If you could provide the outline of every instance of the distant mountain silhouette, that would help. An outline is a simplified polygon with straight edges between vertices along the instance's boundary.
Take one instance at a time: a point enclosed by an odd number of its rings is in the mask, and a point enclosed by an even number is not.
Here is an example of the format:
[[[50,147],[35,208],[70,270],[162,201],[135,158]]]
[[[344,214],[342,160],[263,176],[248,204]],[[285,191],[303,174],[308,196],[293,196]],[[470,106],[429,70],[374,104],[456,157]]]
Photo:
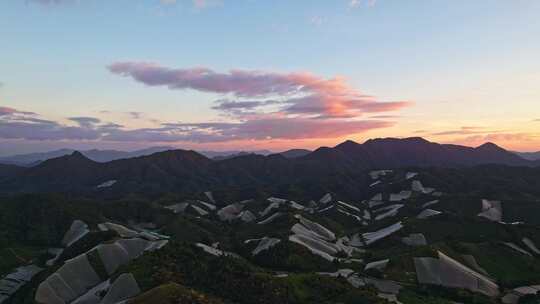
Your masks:
[[[540,160],[540,151],[536,152],[514,152],[514,153],[523,158],[529,160],[533,161]]]
[[[320,148],[304,157],[321,161],[332,162],[336,165],[351,166],[368,169],[373,168],[390,168],[414,166],[471,166],[483,164],[500,164],[518,166],[532,166],[532,163],[491,143],[487,143],[476,148],[454,145],[441,144],[430,142],[422,138],[414,137],[402,139],[390,138],[368,140],[363,145],[352,141],[347,141],[332,148]]]
[[[72,149],[60,149],[56,150],[47,152],[41,152],[15,155],[11,156],[0,157],[0,163],[5,164],[10,164],[22,166],[31,166],[36,165],[43,161],[48,159],[55,158],[63,156],[68,155],[76,151]]]
[[[292,149],[279,153],[280,154],[286,158],[295,158],[302,157],[312,152],[311,150],[303,149]]]
[[[154,154],[155,153],[174,149],[173,147],[163,146],[158,146],[129,152],[124,151],[108,150],[100,150],[94,149],[92,150],[82,151],[82,155],[83,154],[90,159],[99,162],[107,162],[115,160],[122,159],[137,157]]]
[[[27,169],[22,172],[19,171],[15,180],[15,188],[19,182],[31,190],[36,189],[40,191],[46,191],[48,187],[57,191],[65,191],[92,188],[106,181],[121,179],[126,184],[135,183],[156,183],[165,186],[182,179],[186,180],[194,177],[198,171],[204,170],[205,166],[213,161],[193,151],[175,150],[170,150],[145,156],[123,159],[102,163],[91,160],[80,152],[76,151],[69,155],[47,160],[36,166]]]
[[[122,193],[138,192],[147,193],[174,192],[189,191],[193,192],[207,190],[213,188],[253,188],[255,192],[267,187],[276,188],[294,188],[297,184],[303,189],[311,189],[316,192],[318,184],[334,185],[356,191],[359,183],[364,183],[366,178],[365,170],[407,167],[454,167],[493,164],[516,166],[534,166],[540,163],[526,160],[490,142],[475,148],[455,145],[436,144],[421,138],[385,138],[369,140],[362,144],[351,141],[344,142],[332,148],[323,147],[305,155],[294,158],[288,158],[279,153],[266,156],[253,154],[248,154],[220,160],[211,159],[195,151],[171,150],[143,156],[102,163],[94,161],[79,152],[46,161],[32,168],[12,168],[6,171],[0,190],[9,191],[95,191],[97,186],[105,182],[113,180],[117,181],[111,191]]]
[[[148,155],[169,150],[173,150],[176,148],[165,146],[158,146],[129,152],[128,151],[110,150],[102,150],[96,149],[80,151],[83,155],[92,160],[98,162],[107,162],[115,160],[124,159]],[[0,164],[9,164],[28,167],[32,167],[46,160],[72,154],[77,150],[71,149],[60,149],[54,151],[34,153],[24,154],[2,157],[0,157]],[[267,155],[273,152],[266,150],[258,150],[250,152],[238,151],[200,151],[199,153],[209,158],[224,159],[254,153],[254,154]]]
[[[267,155],[272,154],[272,152],[268,150],[243,151],[237,151],[234,150],[230,151],[196,151],[199,153],[209,158],[217,160],[221,160],[235,157],[248,155],[252,154],[261,155]]]
[[[153,153],[175,149],[171,147],[150,147],[152,148],[143,149],[129,152],[125,151],[111,150],[101,150],[95,149],[83,151],[79,151],[86,157],[97,162],[108,162],[113,160],[129,158],[153,154]],[[4,157],[0,157],[0,163],[31,167],[49,159],[57,158],[63,156],[70,155],[77,150],[71,149],[60,149],[54,151],[34,153],[16,155]]]
[[[100,174],[100,163],[91,160],[80,152],[76,151],[71,154],[47,160],[36,166],[26,169],[20,176],[19,183],[30,185],[45,185],[59,191],[65,190],[76,184],[84,185],[88,182],[93,180],[94,177]]]

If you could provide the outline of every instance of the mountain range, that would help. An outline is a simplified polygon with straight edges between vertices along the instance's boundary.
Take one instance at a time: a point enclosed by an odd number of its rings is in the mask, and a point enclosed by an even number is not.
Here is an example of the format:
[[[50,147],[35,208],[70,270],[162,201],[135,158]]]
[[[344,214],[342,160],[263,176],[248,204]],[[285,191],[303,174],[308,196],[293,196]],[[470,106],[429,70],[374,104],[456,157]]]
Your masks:
[[[1,169],[0,191],[9,192],[60,191],[95,192],[97,186],[105,182],[114,181],[114,186],[103,192],[122,193],[138,192],[147,194],[169,192],[198,192],[210,188],[228,188],[258,191],[265,189],[290,192],[297,185],[304,191],[321,191],[320,184],[333,188],[338,188],[353,197],[360,194],[354,185],[365,178],[365,170],[411,167],[464,167],[491,164],[513,166],[534,167],[540,165],[540,161],[532,161],[524,159],[492,143],[487,143],[475,148],[434,143],[421,138],[386,138],[369,140],[362,144],[351,141],[344,142],[332,148],[322,147],[312,152],[304,151],[295,157],[290,157],[292,153],[263,155],[249,154],[223,159],[211,159],[195,151],[179,150],[169,150],[148,155],[105,162],[97,162],[79,152],[47,160],[33,167],[25,168],[10,166]]]
[[[92,150],[79,151],[86,157],[97,162],[109,162],[114,160],[132,158],[175,149],[174,147],[166,146],[158,146],[139,150],[131,151],[108,150],[90,149]],[[72,149],[59,149],[53,151],[22,154],[0,157],[0,164],[7,164],[28,167],[34,166],[46,160],[71,154],[78,150]],[[272,151],[264,150],[248,151],[250,152],[233,150],[231,151],[197,151],[201,154],[209,158],[223,159],[248,154],[256,154],[265,155],[272,154]]]
[[[379,304],[474,303],[497,304],[537,303],[540,278],[540,217],[540,163],[524,159],[489,142],[476,148],[433,143],[420,138],[382,138],[360,143],[346,141],[334,147],[322,147],[314,151],[293,150],[267,155],[244,153],[224,158],[206,156],[196,151],[168,150],[141,156],[99,163],[78,151],[41,162],[33,166],[0,165],[0,303],[20,304],[27,303],[117,303],[263,304],[280,303],[303,304],[319,303],[338,304],[368,303]]]
[[[128,152],[129,151],[107,150],[101,150],[95,149],[80,151],[85,157],[97,162],[107,162],[115,160],[142,156],[173,149],[172,147],[152,147],[145,149],[139,150]],[[60,157],[74,153],[76,149],[61,149],[45,152],[41,152],[0,157],[0,163],[5,164],[9,164],[28,167],[34,166],[46,160]]]
[[[472,164],[484,162],[476,158],[481,154],[472,155],[473,148],[456,145],[442,145],[436,144],[430,147],[426,144],[425,147],[409,145],[413,149],[421,149],[412,151],[414,155],[407,156],[408,160],[402,160],[398,162],[412,161],[413,158],[419,158],[418,152],[427,153],[436,152],[438,159],[433,155],[429,158],[424,158],[427,162],[434,161],[434,165],[455,163],[464,165],[468,160]],[[95,149],[79,151],[82,155],[93,161],[103,163],[123,159],[133,158],[176,149],[170,146],[158,146],[134,151],[106,150]],[[0,157],[0,164],[27,167],[35,166],[46,160],[68,155],[78,151],[74,149],[60,149],[52,151],[22,154]],[[220,151],[195,151],[208,158],[216,160],[223,160],[241,156],[254,155],[260,155],[267,156],[273,154],[279,154],[287,158],[295,158],[304,157],[314,151],[305,149],[292,149],[277,153],[267,150],[244,151],[240,150]],[[540,152],[516,152],[505,151],[505,160],[499,159],[500,155],[494,155],[493,163],[502,163],[512,165],[528,165],[520,159],[536,162],[540,160]],[[363,153],[362,159],[371,159],[368,153],[375,151],[381,139],[367,141],[362,148],[355,147],[356,142],[348,141],[336,146],[334,150],[357,149],[357,159]],[[421,141],[428,142],[420,138],[391,139],[387,137],[384,153],[392,153],[393,150],[407,149],[406,145],[411,144],[411,141]],[[464,157],[460,159],[452,159],[453,149],[462,152]],[[496,145],[488,143],[475,149],[498,149]],[[316,154],[325,154],[328,148],[319,148]],[[511,154],[519,156],[519,158],[509,155]],[[486,162],[490,162],[488,157]],[[388,154],[387,157],[393,158]]]

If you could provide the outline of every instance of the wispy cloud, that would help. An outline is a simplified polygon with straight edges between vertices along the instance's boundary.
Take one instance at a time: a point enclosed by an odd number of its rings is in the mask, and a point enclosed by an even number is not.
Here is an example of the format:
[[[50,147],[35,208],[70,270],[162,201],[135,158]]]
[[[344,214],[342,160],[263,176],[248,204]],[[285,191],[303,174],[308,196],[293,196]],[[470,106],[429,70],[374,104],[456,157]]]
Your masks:
[[[373,115],[368,118],[372,119],[395,119],[401,117],[398,115]]]
[[[135,111],[131,111],[126,113],[133,119],[141,119],[144,115],[144,113]]]
[[[21,115],[33,115],[36,113],[25,111],[21,111],[13,108],[0,106],[0,116],[4,116]]]
[[[480,145],[486,142],[495,142],[500,144],[511,143],[518,143],[522,144],[526,142],[537,142],[540,138],[540,134],[527,133],[520,132],[516,133],[507,133],[487,134],[475,135],[462,138],[455,139],[454,142],[457,143],[469,145],[474,146]]]
[[[101,122],[101,120],[97,118],[91,117],[70,117],[69,120],[74,122],[78,124],[78,125],[82,127],[89,128],[93,127]]]
[[[91,119],[79,117],[70,119],[78,124],[77,126],[67,126],[54,121],[39,118],[38,115],[32,112],[21,111],[5,107],[1,110],[4,115],[0,115],[0,138],[5,139],[47,140],[95,140],[100,137],[100,133],[91,122]]]
[[[355,9],[353,8],[358,8],[362,6],[371,7],[375,6],[377,4],[377,0],[350,0],[348,4],[349,7]]]
[[[443,136],[466,135],[477,135],[482,136],[480,135],[497,134],[503,134],[509,132],[508,130],[500,130],[478,126],[463,126],[458,129],[447,130],[434,132],[430,132],[430,135],[437,136]]]
[[[488,142],[493,142],[506,147],[512,147],[513,149],[517,149],[534,144],[538,144],[540,141],[540,133],[528,132],[518,132],[510,130],[500,129],[499,130],[487,127],[479,126],[464,126],[459,128],[450,130],[434,132],[433,131],[421,130],[419,132],[426,136],[434,136],[440,140],[447,143],[457,144],[469,146],[478,146]]]
[[[367,0],[367,5],[370,7],[372,7],[376,5],[378,1],[379,0]]]
[[[372,129],[388,127],[394,124],[391,120],[392,116],[370,117],[370,121],[359,119],[366,114],[392,112],[411,105],[406,101],[393,101],[387,102],[379,101],[375,97],[363,94],[349,85],[344,77],[324,78],[306,72],[290,73],[281,73],[252,70],[233,70],[223,73],[205,67],[183,69],[163,67],[157,64],[141,62],[117,62],[108,66],[109,72],[129,78],[148,86],[162,86],[172,90],[192,90],[216,94],[227,97],[217,100],[212,108],[231,121],[227,123],[211,123],[175,125],[175,129],[170,129],[172,125],[168,125],[168,130],[160,130],[176,134],[166,138],[178,138],[179,134],[190,140],[280,139],[325,138],[359,133]],[[157,130],[146,130],[144,134],[137,132],[131,132],[131,137],[153,135]],[[112,138],[119,140],[125,134],[115,134]]]
[[[40,118],[36,113],[20,111],[10,108],[5,108],[0,117],[0,139],[14,139],[55,141],[59,140],[125,142],[146,142],[150,143],[165,142],[182,142],[205,143],[245,140],[299,139],[314,138],[333,138],[347,135],[353,133],[360,133],[368,130],[392,126],[393,122],[373,121],[317,120],[305,118],[286,118],[275,115],[271,115],[258,119],[235,122],[176,123],[162,123],[159,127],[151,128],[128,129],[119,124],[104,121],[94,117],[71,117],[66,119],[76,124],[70,125]]]
[[[333,138],[347,135],[351,133],[361,133],[373,129],[388,127],[393,123],[376,121],[332,121],[305,119],[278,118],[263,118],[265,119],[252,120],[236,123],[188,123],[164,124],[161,128],[149,129],[143,129],[121,132],[114,132],[104,137],[105,140],[120,141],[186,141],[202,143],[239,140],[260,140],[283,139],[328,138]]]
[[[319,26],[325,23],[326,22],[326,18],[322,16],[318,15],[314,16],[312,16],[309,20],[310,23],[315,25]]]
[[[209,3],[205,0],[193,0],[193,3],[195,7],[200,8],[205,8],[208,4]]]
[[[233,70],[223,73],[206,68],[174,69],[153,64],[132,62],[118,62],[107,67],[112,73],[133,79],[147,86],[162,86],[172,90],[191,90],[213,93],[221,97],[216,100],[212,108],[226,120],[222,122],[203,122],[197,123],[175,122],[162,123],[156,121],[156,127],[131,129],[97,117],[87,116],[67,117],[64,123],[45,119],[34,113],[22,111],[6,107],[0,109],[0,138],[5,139],[50,140],[83,140],[125,142],[184,142],[205,143],[235,141],[255,141],[335,138],[393,126],[392,115],[370,115],[374,113],[384,113],[398,110],[409,105],[406,101],[382,102],[371,96],[363,94],[351,86],[344,77],[325,78],[308,73],[280,73],[260,71]],[[132,111],[123,113],[134,119],[145,117],[145,113]],[[111,111],[102,111],[98,114],[109,115]],[[366,114],[370,114],[369,119],[361,119]]]
[[[204,8],[219,7],[224,5],[224,0],[194,0],[194,6],[200,9]]]
[[[466,135],[477,134],[498,133],[503,131],[488,130],[482,127],[472,126],[464,126],[460,128],[452,130],[442,131],[432,133],[431,135],[439,136],[454,135]]]
[[[272,107],[276,108],[284,104],[282,101],[269,99],[267,100],[238,100],[224,99],[220,99],[215,101],[215,105],[211,108],[218,111],[224,116],[235,118],[247,118],[251,116],[256,116],[260,114],[259,111],[264,108],[265,109]]]
[[[235,70],[225,73],[219,73],[207,68],[173,69],[154,64],[141,62],[120,62],[112,64],[108,67],[112,73],[131,78],[148,86],[164,86],[172,90],[192,89],[197,91],[224,94],[239,99],[237,105],[230,101],[225,102],[227,106],[234,105],[237,110],[241,109],[244,104],[248,110],[257,106],[275,104],[274,100],[279,99],[282,106],[278,112],[288,115],[292,114],[315,118],[353,118],[362,116],[362,114],[395,111],[412,104],[406,101],[381,102],[370,96],[365,95],[350,86],[343,77],[338,77],[327,79],[308,73],[278,73],[259,71]],[[254,102],[244,103],[246,98],[258,100]]]

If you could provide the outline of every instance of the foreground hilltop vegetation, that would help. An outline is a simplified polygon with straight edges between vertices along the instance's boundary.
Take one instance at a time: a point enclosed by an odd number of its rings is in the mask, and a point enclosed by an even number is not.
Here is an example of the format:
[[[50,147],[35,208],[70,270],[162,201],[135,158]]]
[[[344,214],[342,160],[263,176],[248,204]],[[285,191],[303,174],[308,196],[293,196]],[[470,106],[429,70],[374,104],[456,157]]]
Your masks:
[[[9,196],[2,199],[2,272],[5,303],[112,303],[129,299],[128,303],[319,303],[373,303],[391,301],[406,303],[450,303],[454,301],[469,303],[517,303],[532,297],[540,278],[538,219],[539,195],[523,186],[523,180],[515,179],[512,170],[500,170],[498,166],[476,167],[480,175],[495,175],[509,187],[507,191],[488,187],[471,172],[476,168],[403,170],[399,169],[366,172],[365,199],[355,201],[341,200],[339,193],[328,193],[309,200],[294,200],[284,197],[261,196],[235,201],[226,195],[207,191],[185,199],[180,194],[169,194],[153,199],[129,195],[121,199],[107,200],[48,194],[33,194]],[[21,270],[26,277],[13,292],[7,290],[6,278]],[[84,279],[83,285],[72,286],[68,273]]]

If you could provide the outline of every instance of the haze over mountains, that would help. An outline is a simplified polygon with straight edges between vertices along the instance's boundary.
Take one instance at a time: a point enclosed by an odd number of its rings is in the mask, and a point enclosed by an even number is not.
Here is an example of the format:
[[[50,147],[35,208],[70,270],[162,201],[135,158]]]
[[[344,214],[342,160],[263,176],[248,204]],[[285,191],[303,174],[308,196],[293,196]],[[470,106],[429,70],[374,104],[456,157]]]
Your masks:
[[[144,149],[132,151],[108,150],[102,150],[96,149],[80,151],[83,155],[92,160],[98,162],[107,162],[120,159],[132,158],[175,149],[174,147],[166,146],[157,146]],[[60,149],[46,152],[40,152],[0,157],[0,164],[9,164],[23,166],[34,166],[46,160],[71,154],[78,150],[72,149]],[[251,153],[265,155],[271,154],[273,152],[266,150],[260,150],[247,152],[243,151],[198,151],[209,158],[217,158],[222,159],[234,156],[249,154]]]
[[[523,158],[529,160],[540,160],[540,151],[536,152],[516,152],[516,154],[517,154]]]
[[[153,147],[145,149],[130,152],[114,150],[100,150],[96,149],[81,151],[80,152],[90,159],[99,162],[106,162],[114,160],[135,157],[147,155],[172,149],[172,147]],[[43,161],[71,154],[77,150],[74,149],[61,149],[45,152],[41,152],[0,157],[0,163],[24,166],[33,166],[38,164]]]
[[[177,150],[168,150],[147,155],[105,162],[98,162],[78,152],[47,160],[33,167],[25,169],[7,165],[1,174],[0,191],[93,191],[99,184],[109,181],[116,181],[112,191],[116,193],[142,192],[149,193],[168,191],[203,191],[208,187],[277,187],[281,185],[307,184],[313,187],[321,183],[333,183],[347,189],[347,184],[351,185],[348,194],[352,196],[359,194],[353,185],[358,182],[357,177],[367,170],[386,168],[421,167],[464,167],[489,164],[529,167],[539,166],[540,162],[524,159],[491,143],[487,143],[476,148],[454,145],[444,145],[430,142],[420,138],[408,138],[403,139],[387,138],[369,140],[362,145],[349,140],[331,148],[323,147],[311,152],[300,150],[287,151],[283,154],[260,155],[250,154],[222,159],[211,159],[195,151]]]
[[[132,151],[106,150],[95,149],[78,151],[91,160],[103,163],[115,160],[131,158],[149,155],[170,150],[181,150],[171,146],[158,146]],[[71,149],[61,149],[51,151],[22,154],[0,157],[0,164],[9,164],[27,167],[36,165],[46,160],[72,154],[74,152],[79,150]],[[220,160],[253,154],[266,156],[273,154],[280,154],[287,158],[296,158],[305,156],[314,151],[298,148],[294,148],[289,150],[277,153],[267,150],[263,150],[243,151],[239,150],[221,151],[195,151],[211,159]],[[431,151],[436,153],[441,157],[440,162],[455,162],[459,163],[466,159],[458,160],[444,159],[452,149],[466,151],[474,151],[466,146],[452,145],[438,145],[445,148],[437,151]],[[405,148],[406,141],[417,140],[421,140],[426,141],[420,138],[406,138],[401,140],[394,140],[392,144],[389,139],[384,139],[389,142],[385,147],[389,153],[395,149]],[[540,152],[513,152],[512,153],[525,160],[532,161],[536,161],[540,160]],[[495,163],[516,164],[528,165],[515,157],[511,156],[507,153],[504,161],[497,158],[492,160]],[[500,152],[507,152],[501,148],[493,144],[488,143],[477,148],[479,149],[492,150],[499,148]],[[364,145],[366,149],[360,149],[357,153],[366,153],[371,147],[372,142],[380,140],[368,140]],[[335,147],[341,149],[345,147],[349,141],[347,141]],[[434,145],[429,148],[428,146],[423,147],[417,146],[416,148],[423,149],[434,149]],[[321,147],[318,153],[324,153],[327,147]],[[424,152],[429,153],[429,151],[425,150]]]

